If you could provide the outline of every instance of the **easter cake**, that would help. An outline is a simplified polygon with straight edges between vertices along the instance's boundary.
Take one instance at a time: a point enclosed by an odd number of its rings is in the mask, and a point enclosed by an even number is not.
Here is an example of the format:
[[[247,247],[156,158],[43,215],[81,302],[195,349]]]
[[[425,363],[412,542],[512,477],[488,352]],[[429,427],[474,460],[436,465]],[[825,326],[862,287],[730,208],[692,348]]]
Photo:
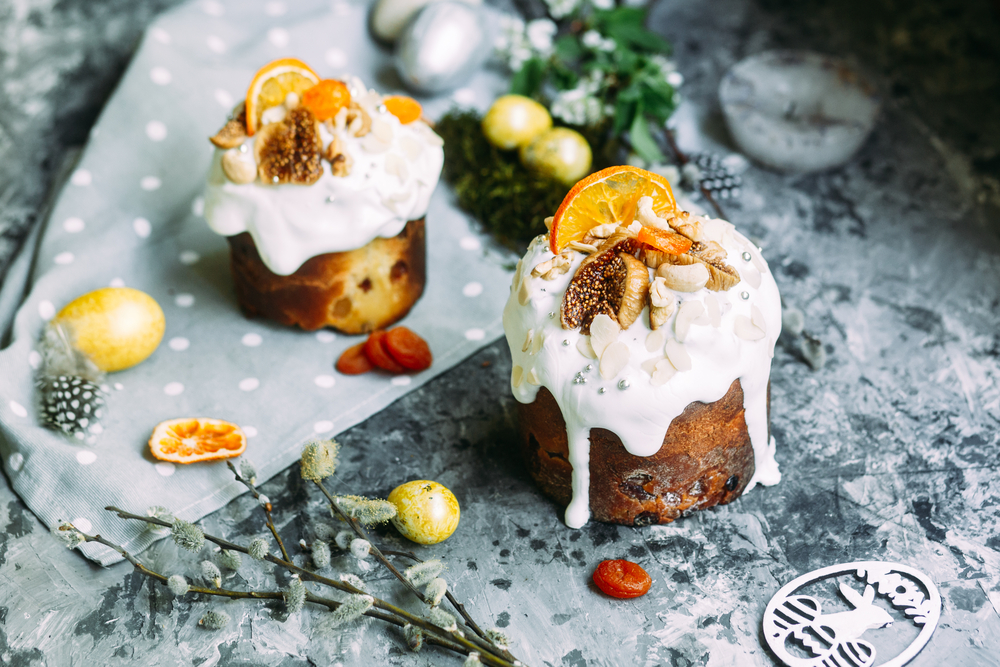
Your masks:
[[[769,374],[771,357],[781,326],[779,290],[759,249],[727,222],[678,211],[668,182],[659,176],[633,167],[612,167],[586,178],[573,188],[548,224],[549,234],[535,238],[517,267],[502,322],[513,359],[511,387],[518,404],[521,442],[531,474],[546,494],[566,506],[565,520],[570,527],[582,527],[589,519],[631,525],[666,524],[687,511],[730,502],[757,484],[773,484],[780,480],[769,430]]]
[[[312,330],[328,326],[352,334],[381,329],[404,317],[423,292],[425,280],[425,215],[443,165],[442,141],[422,118],[420,105],[408,97],[380,95],[355,77],[323,80],[303,62],[285,58],[263,67],[252,80],[246,99],[211,140],[216,147],[205,192],[205,217],[212,230],[227,237],[231,250],[231,269],[239,302],[245,313]]]

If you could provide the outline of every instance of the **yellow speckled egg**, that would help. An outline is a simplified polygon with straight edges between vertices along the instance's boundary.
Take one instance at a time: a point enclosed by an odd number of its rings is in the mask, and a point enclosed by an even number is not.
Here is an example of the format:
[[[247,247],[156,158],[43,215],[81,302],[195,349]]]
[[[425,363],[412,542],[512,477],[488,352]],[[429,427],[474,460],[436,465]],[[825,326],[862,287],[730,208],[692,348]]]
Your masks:
[[[522,162],[528,169],[551,176],[567,185],[572,185],[589,173],[592,162],[592,152],[585,138],[577,132],[568,128],[559,127],[551,129],[537,137],[532,143],[521,147],[519,155]]]
[[[450,537],[457,527],[460,519],[460,509],[458,501],[451,491],[439,483],[425,480],[414,480],[398,486],[389,494],[388,499],[397,509],[397,516],[391,520],[399,532],[409,540],[426,545],[439,543]]]
[[[488,141],[500,149],[511,150],[527,144],[552,127],[552,118],[545,107],[531,98],[519,95],[505,95],[496,100],[483,118],[482,129]]]
[[[58,313],[53,322],[66,326],[77,349],[85,353],[102,371],[111,372],[126,369],[136,365],[150,356],[158,346],[164,334],[165,320],[163,311],[154,299],[142,291],[125,287],[110,287],[96,290],[83,295],[69,303]]]

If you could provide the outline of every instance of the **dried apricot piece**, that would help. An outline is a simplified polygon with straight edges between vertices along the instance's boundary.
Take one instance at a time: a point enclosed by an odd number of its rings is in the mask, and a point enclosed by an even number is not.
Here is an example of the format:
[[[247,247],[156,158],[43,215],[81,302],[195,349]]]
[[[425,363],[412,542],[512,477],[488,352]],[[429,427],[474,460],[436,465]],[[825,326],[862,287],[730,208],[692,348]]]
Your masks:
[[[400,365],[411,371],[423,371],[431,366],[433,357],[430,348],[424,339],[408,328],[399,326],[387,332],[383,341],[383,345],[386,350]]]
[[[651,585],[651,579],[647,572],[639,565],[625,560],[605,560],[599,564],[593,575],[594,582],[601,591],[610,596],[623,599],[634,598],[644,595],[649,589]]]
[[[422,114],[422,107],[417,101],[410,97],[397,95],[386,97],[383,102],[388,112],[397,117],[402,125],[409,124],[419,119]]]
[[[152,455],[160,460],[183,464],[235,457],[243,453],[247,443],[246,436],[239,426],[223,420],[208,418],[180,418],[162,422],[156,426],[150,439],[149,444]]]
[[[376,331],[371,333],[365,344],[364,351],[369,360],[378,368],[397,374],[405,373],[406,369],[395,360],[384,347],[385,331]]]
[[[320,122],[333,118],[341,109],[350,105],[351,95],[347,86],[343,81],[328,79],[324,79],[314,86],[304,91],[301,96],[301,104],[310,110]]]
[[[363,342],[348,348],[341,354],[336,363],[336,369],[340,372],[347,375],[357,375],[366,373],[374,369],[374,366],[365,353],[365,347],[366,343]]]
[[[672,255],[679,255],[684,253],[691,249],[692,245],[692,241],[686,237],[671,231],[648,226],[644,226],[638,231],[637,239],[641,242]]]

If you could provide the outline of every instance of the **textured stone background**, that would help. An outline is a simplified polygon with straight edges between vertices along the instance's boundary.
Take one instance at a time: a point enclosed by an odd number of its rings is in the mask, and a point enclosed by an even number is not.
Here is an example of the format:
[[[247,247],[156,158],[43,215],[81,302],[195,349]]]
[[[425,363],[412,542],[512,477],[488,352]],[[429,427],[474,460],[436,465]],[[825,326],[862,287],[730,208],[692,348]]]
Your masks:
[[[439,379],[340,437],[345,452],[337,490],[378,495],[413,477],[437,479],[454,490],[464,505],[461,531],[446,543],[419,552],[443,557],[455,592],[481,623],[509,630],[516,654],[532,665],[773,665],[758,633],[763,606],[781,583],[816,567],[852,560],[894,560],[918,566],[937,580],[944,602],[941,626],[912,665],[1000,665],[1000,242],[1000,6],[987,0],[896,3],[889,0],[660,0],[651,24],[673,41],[706,148],[730,151],[713,94],[722,73],[745,54],[781,45],[854,55],[879,77],[887,98],[880,126],[852,164],[828,173],[797,178],[750,168],[740,204],[726,206],[731,219],[761,241],[787,303],[806,312],[808,330],[823,341],[830,360],[816,373],[803,363],[793,341],[778,348],[772,369],[772,415],[784,481],[726,506],[693,515],[668,526],[638,529],[592,524],[576,532],[562,525],[557,508],[538,495],[514,453],[513,401],[507,386],[510,362],[504,343],[495,343]],[[104,571],[57,545],[4,483],[0,496],[0,665],[281,665],[460,664],[442,653],[407,654],[394,632],[368,621],[329,637],[317,632],[319,611],[286,618],[280,606],[181,600],[122,565]],[[0,0],[0,267],[5,267],[27,230],[40,219],[58,167],[83,140],[148,21],[172,2]],[[324,506],[292,468],[265,485],[286,543],[310,538]],[[654,593],[630,603],[612,602],[596,593],[588,578],[598,561],[617,556],[638,561],[654,577]],[[202,522],[206,530],[240,542],[262,534],[263,526],[253,501],[244,497]],[[149,565],[166,572],[192,572],[196,559],[163,541],[142,556]],[[385,597],[406,598],[382,572],[341,556],[334,567],[364,575]],[[198,629],[197,620],[207,608],[224,609],[235,621],[217,634]],[[272,574],[251,566],[229,583],[234,587],[273,588]],[[408,548],[388,529],[379,537],[389,547]]]

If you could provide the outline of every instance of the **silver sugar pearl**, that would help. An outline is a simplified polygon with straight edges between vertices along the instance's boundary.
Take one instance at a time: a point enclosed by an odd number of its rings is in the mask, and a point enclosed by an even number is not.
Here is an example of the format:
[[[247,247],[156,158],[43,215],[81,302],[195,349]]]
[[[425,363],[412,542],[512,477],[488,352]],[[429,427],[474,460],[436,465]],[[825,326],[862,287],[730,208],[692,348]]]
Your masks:
[[[752,256],[750,252],[744,251],[741,256],[744,261],[749,262],[752,260]]]
[[[335,197],[334,195],[330,195],[325,199],[326,203],[331,203],[335,202]]]
[[[386,113],[387,111],[387,107],[385,104],[381,104],[377,106],[377,111],[381,113]]]
[[[568,339],[564,339],[562,342],[563,347],[564,346],[568,346],[570,345],[570,341]]]
[[[274,184],[278,184],[279,182],[279,177],[277,176],[273,176],[272,181]]]
[[[601,387],[598,391],[599,394],[605,394],[607,390],[606,387]]]
[[[241,153],[245,153],[248,151],[248,147],[244,144],[241,144],[239,148],[239,150]]]
[[[745,291],[744,291],[740,293],[741,300],[742,299],[747,301],[750,297],[749,293]]]
[[[555,317],[556,313],[555,312],[551,312],[550,311],[549,316],[550,319]]]
[[[630,383],[628,379],[621,379],[618,384],[618,388],[621,390],[625,390],[629,388],[630,387]]]
[[[593,366],[592,364],[588,364],[584,369],[585,372],[589,372],[593,370]]]

